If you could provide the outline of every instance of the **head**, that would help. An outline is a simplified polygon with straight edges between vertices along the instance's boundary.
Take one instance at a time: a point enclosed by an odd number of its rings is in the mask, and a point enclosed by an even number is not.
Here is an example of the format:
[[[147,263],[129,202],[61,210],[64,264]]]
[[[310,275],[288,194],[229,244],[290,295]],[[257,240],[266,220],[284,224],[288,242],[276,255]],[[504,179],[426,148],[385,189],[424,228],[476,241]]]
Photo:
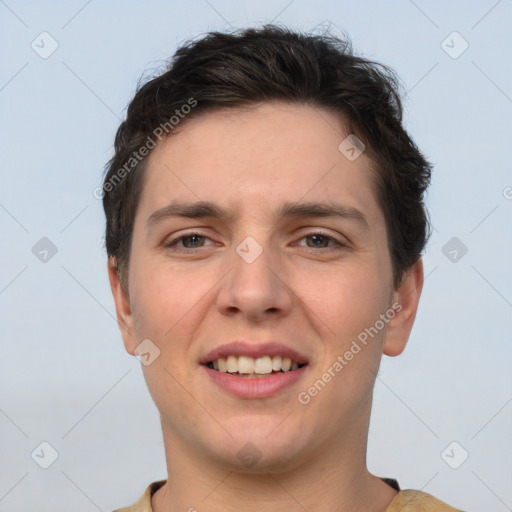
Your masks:
[[[165,72],[140,87],[128,108],[127,117],[116,132],[114,157],[108,163],[103,187],[109,274],[125,346],[131,355],[148,338],[160,354],[143,372],[169,437],[181,440],[191,451],[235,462],[237,450],[250,440],[260,450],[263,462],[274,466],[324,451],[327,443],[342,443],[338,432],[350,432],[365,445],[372,389],[382,354],[397,355],[405,348],[414,319],[422,285],[421,255],[428,238],[428,222],[423,197],[430,180],[430,166],[403,127],[398,81],[391,69],[353,54],[349,42],[320,35],[299,34],[273,25],[229,34],[213,33],[179,48]],[[271,339],[297,351],[305,362],[295,383],[273,396],[248,399],[217,389],[204,360],[210,352],[235,339],[256,346]],[[268,436],[292,398],[291,415],[275,434]],[[183,215],[171,215],[179,204],[200,202]],[[332,216],[319,209],[341,204],[342,216]]]

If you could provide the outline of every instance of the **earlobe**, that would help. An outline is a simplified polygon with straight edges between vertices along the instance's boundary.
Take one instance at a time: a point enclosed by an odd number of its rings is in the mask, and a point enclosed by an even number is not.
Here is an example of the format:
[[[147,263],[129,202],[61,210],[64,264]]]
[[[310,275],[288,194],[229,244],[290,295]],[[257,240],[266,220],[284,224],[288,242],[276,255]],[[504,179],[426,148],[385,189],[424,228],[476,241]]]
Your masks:
[[[386,338],[383,350],[384,354],[392,357],[400,355],[404,350],[410,335],[415,319],[423,284],[424,277],[423,272],[423,263],[421,257],[405,274],[401,284],[394,294],[394,302],[400,304],[401,308],[389,322],[387,327]]]
[[[135,338],[135,333],[133,323],[133,317],[131,309],[130,301],[128,292],[123,288],[114,258],[110,257],[107,263],[109,280],[112,293],[115,304],[117,321],[119,326],[125,347],[129,354],[134,355],[134,351],[136,347]]]

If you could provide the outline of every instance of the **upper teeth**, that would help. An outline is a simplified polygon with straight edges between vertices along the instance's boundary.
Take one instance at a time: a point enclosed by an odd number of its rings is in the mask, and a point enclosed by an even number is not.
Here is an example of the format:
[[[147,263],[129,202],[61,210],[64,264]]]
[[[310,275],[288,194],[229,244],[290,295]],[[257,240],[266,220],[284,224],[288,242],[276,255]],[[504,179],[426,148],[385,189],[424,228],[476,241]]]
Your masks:
[[[255,358],[244,356],[238,356],[231,355],[226,358],[220,358],[212,362],[214,369],[222,372],[248,374],[269,374],[273,371],[284,371],[295,370],[299,367],[299,363],[293,362],[289,357],[275,356],[266,356]]]

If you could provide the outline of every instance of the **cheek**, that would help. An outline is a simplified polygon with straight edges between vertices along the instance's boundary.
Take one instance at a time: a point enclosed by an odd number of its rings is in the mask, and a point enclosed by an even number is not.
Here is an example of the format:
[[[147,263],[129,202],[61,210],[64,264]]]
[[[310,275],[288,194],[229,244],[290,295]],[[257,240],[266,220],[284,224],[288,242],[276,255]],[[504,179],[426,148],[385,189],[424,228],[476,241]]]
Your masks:
[[[347,264],[335,269],[331,268],[329,272],[311,274],[307,276],[303,273],[297,284],[297,295],[321,322],[321,330],[329,338],[334,341],[335,348],[339,349],[368,326],[373,325],[387,306],[386,296],[388,292],[382,281],[379,269],[371,265],[351,265]]]
[[[186,351],[199,321],[198,316],[205,314],[202,304],[206,304],[210,299],[209,292],[215,282],[210,271],[185,272],[177,265],[171,265],[167,262],[156,262],[141,258],[137,261],[134,257],[133,266],[133,294],[132,311],[134,315],[135,327],[138,336],[151,339],[160,348],[163,359],[176,366],[177,354]]]
[[[350,416],[356,417],[358,408],[365,407],[370,403],[373,388],[381,357],[385,328],[377,331],[370,331],[387,307],[386,295],[387,291],[376,267],[364,266],[364,268],[350,270],[346,267],[338,272],[318,281],[315,294],[310,292],[306,304],[313,313],[312,317],[319,326],[323,352],[317,366],[306,383],[308,387],[302,390],[302,398],[311,400],[311,408],[308,413],[321,415],[324,410],[332,411],[325,421],[334,429],[348,421]]]
[[[164,328],[163,322],[167,324],[166,329],[172,328],[174,319],[178,318],[183,304],[183,300],[188,300],[190,294],[184,294],[184,284],[179,272],[171,272],[162,265],[156,264],[148,258],[134,258],[132,262],[132,270],[131,275],[133,282],[133,308],[137,318],[139,326],[150,327],[158,332]]]

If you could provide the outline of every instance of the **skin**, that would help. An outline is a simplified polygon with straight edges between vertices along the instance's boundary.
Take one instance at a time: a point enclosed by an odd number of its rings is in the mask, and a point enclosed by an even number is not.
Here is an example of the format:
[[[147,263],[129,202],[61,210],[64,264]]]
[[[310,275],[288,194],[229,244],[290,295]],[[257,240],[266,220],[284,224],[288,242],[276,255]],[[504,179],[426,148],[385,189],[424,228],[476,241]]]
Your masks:
[[[397,492],[366,469],[367,439],[373,387],[382,355],[397,356],[405,349],[415,317],[423,283],[421,258],[405,275],[400,288],[394,289],[383,213],[377,203],[370,162],[365,154],[350,162],[337,148],[347,135],[339,117],[329,110],[270,101],[250,109],[209,112],[186,122],[152,151],[134,224],[127,292],[122,288],[112,260],[109,264],[109,276],[125,348],[132,355],[141,341],[148,338],[160,349],[160,356],[143,369],[148,388],[160,412],[169,480],[151,499],[155,512],[186,510],[217,511],[385,511]],[[251,400],[234,397],[217,387],[197,361],[212,348],[240,338],[256,342],[274,339],[307,355],[310,364],[300,380],[271,398]],[[356,356],[305,406],[297,400],[298,393],[305,391],[343,354],[357,337],[397,302],[402,308]],[[276,219],[272,214],[282,203],[302,201],[334,201],[359,209],[369,221],[369,230],[353,220],[336,218]],[[173,201],[209,200],[234,211],[232,220],[169,218],[147,229],[149,215]],[[250,265],[234,250],[249,235],[261,245],[263,253]],[[236,455],[249,442],[256,446],[261,458],[249,469]],[[169,248],[164,243],[188,234],[195,227],[206,238],[186,239]],[[345,244],[344,248],[324,239],[313,244],[312,236],[319,233]]]

